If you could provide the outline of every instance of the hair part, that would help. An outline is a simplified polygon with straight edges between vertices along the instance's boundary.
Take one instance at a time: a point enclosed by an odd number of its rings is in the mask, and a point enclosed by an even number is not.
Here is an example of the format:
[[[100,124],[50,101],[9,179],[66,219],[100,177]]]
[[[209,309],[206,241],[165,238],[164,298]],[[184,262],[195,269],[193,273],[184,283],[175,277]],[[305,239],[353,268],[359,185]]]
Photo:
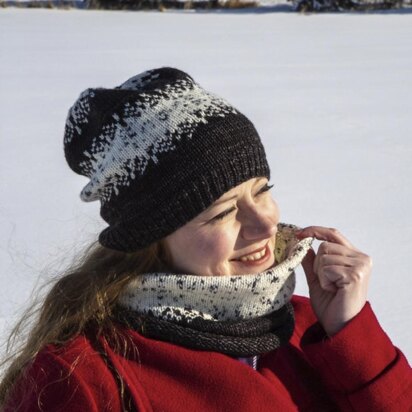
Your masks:
[[[63,273],[54,283],[43,302],[38,297],[35,305],[26,310],[21,318],[12,331],[7,341],[6,356],[0,364],[0,369],[5,368],[3,378],[0,383],[0,407],[4,405],[13,386],[26,368],[35,358],[39,351],[49,344],[61,346],[73,338],[85,331],[88,326],[93,325],[99,335],[105,330],[116,331],[116,326],[112,319],[112,315],[118,298],[123,289],[130,280],[142,273],[170,270],[170,256],[164,241],[160,240],[143,249],[130,253],[122,252],[109,249],[101,245],[96,241],[87,247],[81,258]],[[24,330],[30,330],[27,335]],[[17,341],[18,347],[14,348]]]

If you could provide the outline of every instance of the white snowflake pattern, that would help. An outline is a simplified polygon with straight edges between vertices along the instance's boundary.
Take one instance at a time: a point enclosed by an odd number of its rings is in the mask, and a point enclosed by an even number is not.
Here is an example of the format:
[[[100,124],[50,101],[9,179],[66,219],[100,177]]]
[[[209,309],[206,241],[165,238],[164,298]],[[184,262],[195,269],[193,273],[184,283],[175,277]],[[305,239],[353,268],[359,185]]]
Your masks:
[[[130,180],[144,174],[149,162],[157,163],[159,154],[174,150],[178,141],[183,135],[190,139],[199,125],[208,123],[208,119],[214,116],[223,117],[231,113],[238,113],[227,101],[211,93],[207,92],[189,80],[179,80],[172,84],[168,84],[163,90],[155,89],[155,93],[141,93],[137,101],[123,104],[121,115],[114,113],[112,123],[106,125],[102,133],[94,138],[90,147],[83,155],[87,158],[79,164],[84,173],[90,177],[90,181],[81,192],[81,198],[85,201],[91,201],[99,199],[103,202],[109,201],[113,194],[118,194],[120,187],[130,185]],[[134,78],[135,83],[142,82],[142,79]],[[126,83],[131,87],[131,80]]]

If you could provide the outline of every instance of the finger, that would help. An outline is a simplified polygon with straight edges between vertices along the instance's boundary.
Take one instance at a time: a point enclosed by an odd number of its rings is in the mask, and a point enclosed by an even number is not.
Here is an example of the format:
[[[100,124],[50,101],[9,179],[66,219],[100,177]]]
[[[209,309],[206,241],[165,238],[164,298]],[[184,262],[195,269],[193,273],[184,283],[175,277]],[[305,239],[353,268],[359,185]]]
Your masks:
[[[302,265],[306,276],[309,287],[315,283],[318,283],[318,279],[316,274],[315,273],[314,268],[314,264],[316,256],[316,254],[312,247],[310,247],[310,248],[302,261]]]
[[[331,242],[325,241],[319,245],[319,247],[317,253],[317,255],[338,255],[342,256],[353,257],[354,258],[359,256],[359,252],[353,249],[343,245]]]
[[[345,268],[341,266],[327,266],[320,269],[318,274],[319,284],[322,289],[331,292],[336,292],[340,289],[350,286],[350,280],[346,274]]]
[[[331,266],[331,265],[335,266],[344,267],[354,267],[358,266],[362,264],[362,259],[355,257],[351,257],[339,255],[321,254],[318,253],[315,259],[314,265],[314,269],[315,273],[319,273],[321,268],[327,266]]]
[[[319,282],[321,289],[325,291],[331,292],[335,295],[338,290],[338,289],[333,282]]]
[[[322,288],[326,290],[330,290],[332,288],[332,284],[335,290],[343,288],[347,286],[351,283],[349,278],[347,274],[348,274],[348,269],[344,269],[343,267],[334,265],[330,265],[322,268],[319,272],[319,282]]]
[[[319,240],[324,240],[330,242],[339,244],[353,249],[358,250],[355,246],[351,244],[351,242],[342,235],[338,230],[334,228],[330,228],[319,226],[310,226],[298,231],[294,232],[298,238],[313,237]]]

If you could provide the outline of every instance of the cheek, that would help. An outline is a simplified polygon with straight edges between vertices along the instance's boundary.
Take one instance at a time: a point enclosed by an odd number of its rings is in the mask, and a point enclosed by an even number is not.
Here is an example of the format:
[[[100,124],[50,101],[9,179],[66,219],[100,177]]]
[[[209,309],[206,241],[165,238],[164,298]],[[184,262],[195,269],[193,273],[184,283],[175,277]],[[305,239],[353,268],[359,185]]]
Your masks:
[[[200,234],[197,236],[192,245],[194,254],[197,256],[198,260],[203,262],[209,266],[214,266],[229,258],[233,252],[234,242],[228,231],[218,230]]]
[[[278,205],[274,198],[271,196],[269,196],[267,200],[268,204],[268,207],[278,210]]]
[[[274,219],[279,220],[280,216],[280,211],[277,203],[273,198],[269,198],[266,203],[265,205],[265,209],[266,209],[268,214],[274,218]]]
[[[191,231],[187,233],[183,230],[174,234],[168,238],[169,248],[172,255],[173,269],[183,273],[190,273],[200,275],[213,275],[224,270],[222,269],[233,254],[236,237],[233,231],[219,226],[216,229],[207,227],[203,230]]]

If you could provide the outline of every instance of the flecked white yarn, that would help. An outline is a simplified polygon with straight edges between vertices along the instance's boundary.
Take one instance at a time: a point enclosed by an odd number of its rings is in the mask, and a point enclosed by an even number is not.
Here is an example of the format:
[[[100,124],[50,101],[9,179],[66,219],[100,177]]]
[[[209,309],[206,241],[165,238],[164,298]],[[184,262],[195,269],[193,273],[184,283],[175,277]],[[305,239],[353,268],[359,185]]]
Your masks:
[[[211,117],[215,116],[224,117],[238,112],[225,99],[204,90],[191,80],[179,80],[172,84],[166,85],[163,90],[155,89],[155,93],[141,93],[138,100],[124,103],[121,109],[121,115],[114,113],[111,121],[106,124],[101,134],[95,136],[88,150],[82,153],[88,158],[79,164],[86,174],[90,176],[90,181],[83,189],[81,193],[81,199],[85,201],[93,201],[99,199],[108,202],[113,194],[118,195],[120,187],[130,185],[130,180],[144,174],[150,162],[158,163],[158,154],[175,150],[177,143],[183,135],[190,139],[199,124],[206,124]],[[92,89],[85,91],[81,96],[81,108],[72,109],[70,114],[80,121],[87,121],[86,116],[90,109],[87,103],[87,93],[94,93]],[[123,89],[130,89],[141,87],[142,79],[138,76],[129,80],[118,88]],[[73,133],[68,133],[69,142]],[[68,119],[68,126],[72,125]],[[167,100],[164,95],[168,96]]]

